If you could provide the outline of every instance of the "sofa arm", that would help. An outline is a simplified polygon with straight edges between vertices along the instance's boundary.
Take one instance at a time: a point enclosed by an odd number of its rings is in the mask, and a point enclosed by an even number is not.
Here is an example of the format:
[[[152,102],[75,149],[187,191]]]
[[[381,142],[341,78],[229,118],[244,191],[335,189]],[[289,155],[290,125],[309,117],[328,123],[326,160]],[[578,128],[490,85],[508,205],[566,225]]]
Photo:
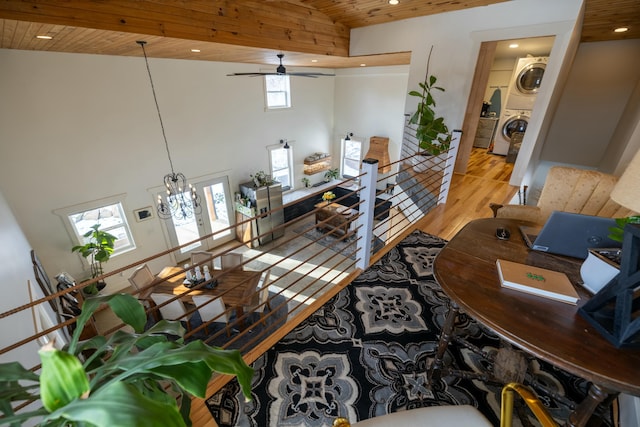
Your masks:
[[[509,218],[532,222],[540,225],[544,224],[545,220],[544,216],[539,207],[535,206],[519,205],[504,205],[494,210],[496,218]],[[491,209],[494,209],[493,205]]]

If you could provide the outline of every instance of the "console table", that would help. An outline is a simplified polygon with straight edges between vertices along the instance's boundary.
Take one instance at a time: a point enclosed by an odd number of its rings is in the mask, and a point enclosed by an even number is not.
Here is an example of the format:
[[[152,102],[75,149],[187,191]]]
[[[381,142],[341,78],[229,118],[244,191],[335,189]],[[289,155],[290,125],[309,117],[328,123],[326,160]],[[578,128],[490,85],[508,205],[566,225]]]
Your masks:
[[[598,404],[611,394],[622,392],[640,396],[640,350],[616,349],[577,313],[577,308],[588,300],[589,294],[577,284],[581,281],[579,270],[582,260],[530,251],[523,242],[517,226],[528,223],[508,219],[491,218],[471,221],[445,246],[434,261],[434,274],[439,284],[452,301],[445,323],[435,359],[429,374],[430,379],[438,378],[437,371],[442,368],[443,358],[459,309],[463,311],[510,343],[528,353],[593,383],[587,395],[568,419],[569,426],[584,426]],[[495,262],[498,258],[565,272],[573,283],[581,298],[577,306],[567,304],[501,287]],[[496,238],[497,227],[505,227],[512,233],[507,241]]]

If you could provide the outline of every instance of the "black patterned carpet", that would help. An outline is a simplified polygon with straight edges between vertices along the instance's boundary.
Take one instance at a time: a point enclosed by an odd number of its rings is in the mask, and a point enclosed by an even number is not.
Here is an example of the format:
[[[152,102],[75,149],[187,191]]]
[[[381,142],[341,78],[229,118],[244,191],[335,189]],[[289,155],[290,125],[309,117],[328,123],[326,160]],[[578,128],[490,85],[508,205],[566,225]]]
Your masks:
[[[494,425],[498,425],[500,386],[448,376],[428,388],[426,372],[436,349],[441,326],[447,310],[447,297],[435,281],[432,272],[433,259],[446,242],[439,238],[420,232],[414,232],[260,358],[253,365],[255,372],[252,389],[253,399],[246,403],[235,380],[208,399],[206,403],[219,426],[330,426],[337,416],[347,416],[352,422],[393,412],[426,406],[468,404],[477,407]],[[590,384],[533,358],[529,360],[529,373],[548,388],[575,401],[581,400]],[[463,314],[459,317],[457,328],[474,345],[489,353],[496,352],[501,344],[500,340]],[[487,362],[468,349],[450,345],[445,362],[455,368],[480,372],[487,368]],[[538,392],[555,418],[566,419],[571,408]],[[606,419],[603,425],[612,425]]]

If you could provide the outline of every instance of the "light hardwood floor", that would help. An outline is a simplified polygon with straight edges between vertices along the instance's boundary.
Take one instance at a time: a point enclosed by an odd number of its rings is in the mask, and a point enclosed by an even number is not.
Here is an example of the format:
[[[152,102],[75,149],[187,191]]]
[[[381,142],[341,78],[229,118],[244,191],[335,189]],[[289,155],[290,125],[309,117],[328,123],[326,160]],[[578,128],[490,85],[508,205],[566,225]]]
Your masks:
[[[418,222],[417,228],[423,231],[449,240],[467,223],[474,219],[492,217],[492,212],[489,206],[490,202],[506,204],[516,195],[518,188],[507,184],[514,165],[505,163],[504,157],[488,154],[485,149],[473,148],[466,175],[454,174],[452,178],[452,183],[446,204],[441,204]],[[217,423],[213,419],[203,400],[194,398],[191,414],[193,427],[217,427]]]
[[[423,231],[449,240],[468,222],[475,219],[492,217],[492,212],[488,204],[492,202],[503,204],[509,203],[517,193],[518,187],[511,186],[508,182],[514,165],[505,162],[505,157],[487,153],[486,149],[474,148],[470,158],[467,174],[454,174],[446,203],[439,205],[419,221],[418,228]]]

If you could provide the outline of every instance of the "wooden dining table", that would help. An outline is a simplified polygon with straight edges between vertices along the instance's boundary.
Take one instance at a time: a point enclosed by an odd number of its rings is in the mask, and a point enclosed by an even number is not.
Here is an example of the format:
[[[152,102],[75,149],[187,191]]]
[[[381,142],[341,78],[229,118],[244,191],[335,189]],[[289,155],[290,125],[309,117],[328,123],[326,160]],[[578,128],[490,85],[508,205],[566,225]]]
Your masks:
[[[253,296],[257,290],[257,286],[261,275],[261,271],[253,271],[236,268],[211,271],[212,279],[217,280],[217,284],[211,289],[200,287],[187,288],[184,284],[185,276],[184,269],[177,267],[165,267],[157,276],[156,282],[150,286],[146,293],[162,293],[180,295],[183,302],[192,303],[191,295],[207,295],[221,297],[226,306],[234,309],[240,328],[244,328],[244,306],[249,305]]]

